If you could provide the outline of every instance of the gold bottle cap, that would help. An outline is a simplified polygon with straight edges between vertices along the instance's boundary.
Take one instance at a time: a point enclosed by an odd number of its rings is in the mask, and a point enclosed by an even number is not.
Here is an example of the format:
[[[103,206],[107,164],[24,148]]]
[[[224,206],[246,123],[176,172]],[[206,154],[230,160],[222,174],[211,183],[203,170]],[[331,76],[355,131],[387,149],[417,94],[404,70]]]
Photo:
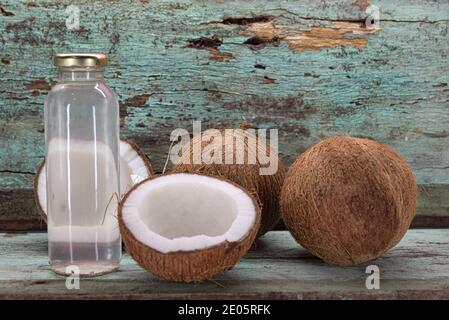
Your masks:
[[[99,68],[103,67],[107,65],[107,56],[102,53],[59,53],[54,56],[54,64],[59,67],[87,68],[91,67],[94,68]]]

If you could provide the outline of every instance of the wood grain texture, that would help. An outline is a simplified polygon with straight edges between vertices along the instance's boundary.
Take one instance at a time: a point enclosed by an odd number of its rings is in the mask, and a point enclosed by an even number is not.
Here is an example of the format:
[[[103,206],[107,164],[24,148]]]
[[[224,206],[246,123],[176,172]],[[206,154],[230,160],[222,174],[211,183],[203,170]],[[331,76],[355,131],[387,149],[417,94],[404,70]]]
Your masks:
[[[314,257],[298,246],[288,232],[271,232],[258,240],[250,252],[230,271],[199,284],[180,284],[162,280],[146,272],[125,254],[119,272],[95,278],[81,279],[81,289],[68,291],[65,286],[65,278],[54,274],[49,268],[47,260],[47,241],[45,233],[30,233],[26,234],[0,233],[0,299],[15,298],[33,299],[37,298],[124,299],[132,298],[141,299],[205,299],[209,298],[226,299],[264,298],[279,299],[449,299],[449,230],[441,229],[410,230],[400,244],[381,258],[359,266],[342,268],[328,265]],[[365,286],[366,274],[366,266],[376,264],[380,270],[380,290],[367,290]]]
[[[111,62],[107,72],[107,82],[120,97],[122,134],[132,139],[150,155],[156,171],[161,171],[168,151],[170,131],[179,127],[191,130],[192,120],[201,120],[204,128],[215,126],[236,127],[240,125],[279,129],[280,153],[288,165],[304,150],[325,137],[340,134],[370,137],[391,146],[403,155],[415,171],[419,183],[429,190],[425,198],[421,198],[419,214],[423,216],[449,216],[449,139],[449,72],[448,53],[449,2],[445,1],[415,0],[373,1],[380,9],[380,31],[368,30],[364,25],[366,1],[271,1],[267,0],[231,1],[104,1],[6,0],[1,3],[0,29],[0,196],[11,201],[1,207],[0,220],[15,211],[23,212],[17,221],[26,220],[32,201],[29,192],[33,175],[44,154],[43,123],[43,106],[45,95],[56,80],[56,71],[50,62],[54,53],[66,51],[102,51],[108,53]],[[65,27],[66,9],[69,4],[77,4],[81,11],[80,30],[69,30]]]

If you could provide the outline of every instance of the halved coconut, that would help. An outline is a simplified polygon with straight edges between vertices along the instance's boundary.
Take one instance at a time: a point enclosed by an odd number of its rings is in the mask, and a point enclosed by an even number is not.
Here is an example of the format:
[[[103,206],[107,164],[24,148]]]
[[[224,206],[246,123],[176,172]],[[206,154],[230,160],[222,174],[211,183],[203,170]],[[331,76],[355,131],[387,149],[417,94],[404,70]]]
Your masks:
[[[124,138],[120,138],[120,194],[123,195],[137,183],[153,175],[151,164],[146,155],[131,140]],[[44,221],[47,221],[46,194],[46,178],[45,159],[38,167],[34,182],[34,193],[37,211]]]
[[[248,250],[256,236],[260,223],[261,213],[257,198],[238,185],[226,180],[197,174],[173,173],[145,180],[132,188],[126,195],[119,206],[119,221],[122,237],[128,252],[140,266],[156,275],[169,280],[183,282],[198,282],[231,269]]]

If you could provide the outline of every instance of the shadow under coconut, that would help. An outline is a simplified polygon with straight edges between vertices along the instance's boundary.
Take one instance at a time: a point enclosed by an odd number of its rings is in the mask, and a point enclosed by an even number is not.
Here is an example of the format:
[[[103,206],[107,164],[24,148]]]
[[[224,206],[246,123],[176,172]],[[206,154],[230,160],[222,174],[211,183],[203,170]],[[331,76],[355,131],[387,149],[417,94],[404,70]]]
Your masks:
[[[265,235],[257,239],[253,244],[250,250],[244,257],[246,259],[261,259],[265,258],[270,259],[311,259],[321,261],[311,254],[304,248],[298,245],[291,247],[286,247],[284,244],[283,239],[278,239],[278,237],[272,237],[269,235],[275,235],[269,232]]]

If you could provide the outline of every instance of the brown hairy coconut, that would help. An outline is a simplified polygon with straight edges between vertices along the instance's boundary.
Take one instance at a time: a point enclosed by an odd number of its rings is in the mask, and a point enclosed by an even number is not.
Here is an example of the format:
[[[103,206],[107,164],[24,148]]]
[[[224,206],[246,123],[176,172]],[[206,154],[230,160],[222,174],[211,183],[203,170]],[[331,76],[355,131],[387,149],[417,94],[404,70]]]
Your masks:
[[[344,266],[358,264],[378,257],[397,244],[405,234],[415,214],[417,202],[417,187],[414,175],[411,169],[398,153],[386,146],[372,140],[341,136],[337,136],[325,140],[312,147],[299,157],[290,168],[282,189],[280,202],[283,219],[287,227],[298,242],[312,253],[329,263]]]
[[[231,269],[248,250],[254,240],[260,224],[260,208],[256,198],[236,184],[222,179],[202,175],[181,173],[173,173],[145,180],[132,188],[120,203],[118,213],[120,229],[127,251],[140,266],[156,275],[171,281],[184,282],[198,282]]]
[[[135,143],[128,139],[121,137],[120,142],[120,192],[122,196],[135,184],[153,175],[153,172],[151,164],[148,158],[140,148]],[[46,202],[46,177],[45,160],[43,160],[38,167],[34,180],[34,197],[38,213],[45,222],[47,221]]]
[[[258,232],[258,237],[273,229],[280,220],[279,195],[285,176],[285,170],[282,162],[273,148],[265,140],[261,140],[249,130],[235,129],[213,129],[204,131],[201,136],[195,136],[184,146],[189,146],[187,161],[183,160],[178,164],[174,164],[172,171],[176,172],[197,173],[229,179],[249,191],[257,194],[262,206],[262,215],[261,226]],[[269,168],[268,162],[262,163],[258,154],[268,155],[272,162],[276,162],[277,171],[273,174],[260,175],[260,168]],[[203,151],[203,157],[194,156],[194,149],[200,146]],[[217,147],[221,154],[214,153]],[[206,154],[209,160],[203,159]],[[238,154],[242,156],[239,162]],[[254,162],[247,160],[254,158]],[[231,159],[230,163],[225,159]]]

